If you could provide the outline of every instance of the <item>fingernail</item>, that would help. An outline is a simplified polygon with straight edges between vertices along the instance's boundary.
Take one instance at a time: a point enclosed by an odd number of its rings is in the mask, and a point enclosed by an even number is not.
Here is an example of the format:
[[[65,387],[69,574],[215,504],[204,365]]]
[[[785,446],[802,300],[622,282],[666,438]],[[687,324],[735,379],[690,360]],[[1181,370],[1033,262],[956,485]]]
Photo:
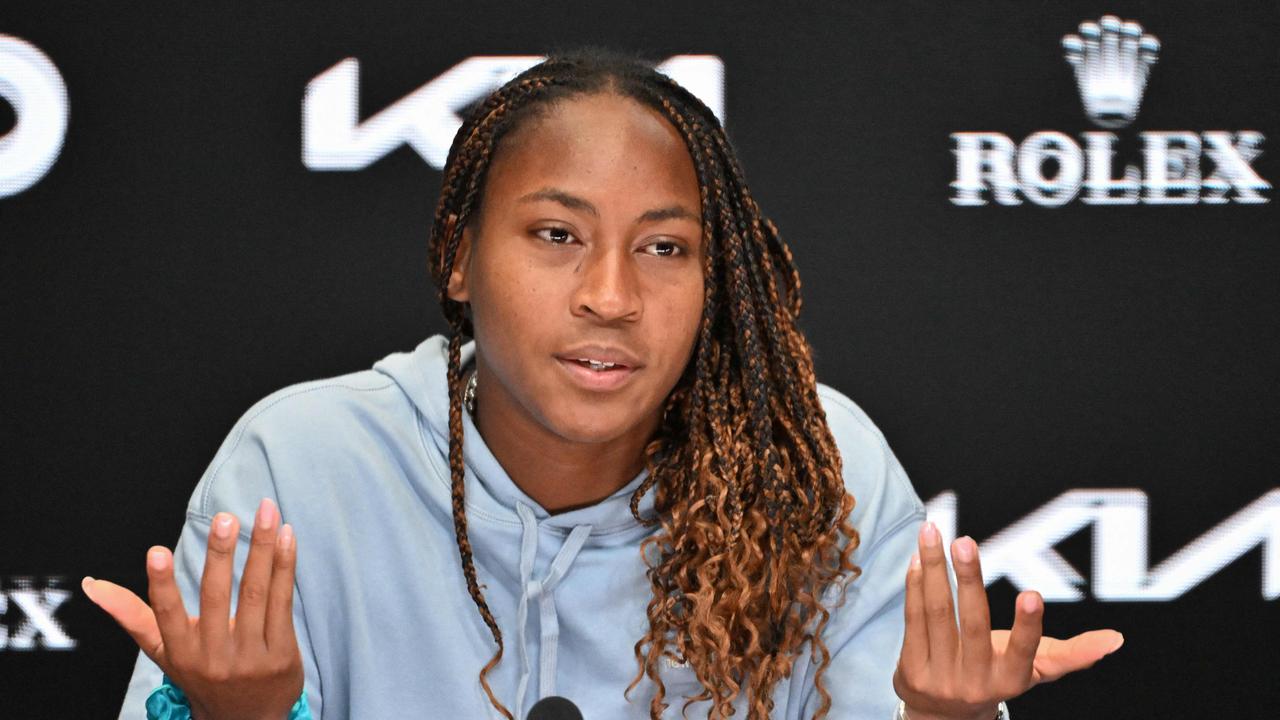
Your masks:
[[[268,498],[264,498],[261,502],[258,509],[256,521],[259,529],[265,530],[270,529],[273,522],[273,515],[272,510],[273,502]]]
[[[1033,613],[1037,611],[1039,607],[1039,599],[1037,595],[1033,594],[1030,594],[1023,597],[1020,601],[1024,612],[1029,613]]]
[[[953,547],[953,554],[961,561],[966,563],[974,561],[974,542],[969,536],[964,536],[956,541]]]
[[[230,514],[224,513],[219,513],[214,522],[214,530],[215,536],[221,539],[227,539],[231,533],[232,518]]]
[[[168,565],[167,554],[160,550],[156,550],[148,553],[148,563],[152,570],[163,571]]]
[[[1120,633],[1118,639],[1111,649],[1108,650],[1106,654],[1110,654],[1113,653],[1121,647],[1124,643],[1124,636]]]
[[[912,554],[910,561],[910,570],[916,570],[920,569],[921,565],[920,557],[918,552]]]
[[[282,526],[280,534],[280,541],[282,549],[287,550],[291,548],[294,539],[292,526],[287,523]]]
[[[96,579],[90,576],[85,576],[82,580],[82,589],[86,595],[92,600],[93,598],[91,590],[92,585],[95,580]]]
[[[932,521],[927,521],[922,528],[922,536],[924,543],[927,547],[935,547],[940,543],[938,529]]]

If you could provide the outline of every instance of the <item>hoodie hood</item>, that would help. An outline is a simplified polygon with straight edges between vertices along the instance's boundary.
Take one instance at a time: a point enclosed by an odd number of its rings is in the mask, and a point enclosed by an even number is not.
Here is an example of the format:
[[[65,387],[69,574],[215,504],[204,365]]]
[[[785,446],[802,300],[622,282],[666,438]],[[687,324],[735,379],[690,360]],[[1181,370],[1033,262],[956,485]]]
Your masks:
[[[539,525],[560,529],[567,532],[578,526],[591,524],[593,536],[622,535],[632,541],[636,535],[647,535],[653,529],[637,523],[630,509],[631,496],[648,474],[645,469],[612,495],[594,505],[553,515],[518,487],[498,462],[480,435],[469,413],[463,411],[463,450],[466,469],[466,509],[515,524],[520,524],[520,505],[530,509]],[[448,425],[448,390],[447,381],[448,339],[442,335],[435,335],[421,342],[413,351],[394,353],[374,364],[373,369],[393,379],[417,409],[425,438],[446,460],[444,480],[447,485]],[[642,517],[653,517],[654,493],[651,488],[640,501],[639,508]],[[475,344],[472,340],[461,347],[461,362],[464,369],[475,355]]]
[[[493,636],[468,589],[455,533],[448,461],[447,340],[437,335],[358,372],[290,385],[261,399],[237,421],[192,493],[181,537],[174,549],[174,574],[189,608],[197,605],[213,513],[232,512],[249,528],[261,497],[272,497],[299,538],[293,624],[303,660],[308,703],[317,717],[388,718],[416,709],[436,717],[498,718],[476,676],[494,655]],[[515,485],[463,412],[464,475],[470,558],[506,653],[487,677],[496,696],[521,720],[541,697],[571,697],[586,717],[647,720],[657,686],[645,678],[636,686],[636,644],[651,626],[648,607],[655,594],[640,544],[660,528],[635,520],[628,505],[645,472],[590,507],[552,515]],[[833,604],[823,632],[830,655],[828,693],[817,693],[815,655],[803,651],[773,692],[774,718],[809,718],[828,699],[832,718],[887,718],[897,704],[891,680],[903,634],[904,575],[925,510],[880,432],[850,399],[819,384],[827,421],[838,444],[846,488],[857,501],[850,518],[861,539],[851,560],[863,570],[842,606]],[[671,705],[663,718],[708,716],[710,701],[680,702],[704,691],[695,670],[670,655],[658,667]],[[146,697],[162,680],[162,670],[141,651],[120,718],[143,720]],[[249,543],[239,543],[233,583],[245,565]],[[642,518],[653,515],[652,492],[641,501]],[[734,716],[746,716],[746,696],[738,696]],[[462,347],[463,363],[471,361],[475,347]]]
[[[520,489],[498,462],[481,437],[468,412],[463,412],[464,483],[468,517],[482,517],[495,522],[518,527],[519,564],[509,576],[516,593],[516,653],[520,666],[514,698],[515,717],[524,717],[532,683],[536,679],[536,699],[557,694],[560,623],[555,590],[571,571],[582,550],[632,544],[655,529],[638,523],[630,510],[630,497],[648,474],[645,470],[609,497],[594,505],[553,515]],[[375,364],[373,369],[391,377],[415,405],[425,446],[437,450],[435,467],[446,496],[449,488],[448,451],[448,394],[447,379],[448,341],[439,334],[424,341],[411,353],[395,353]],[[515,549],[495,537],[475,538],[471,544],[478,560],[488,556],[497,565]],[[475,346],[472,341],[461,348],[461,363],[464,368],[474,356]],[[642,517],[652,515],[653,500],[651,491],[640,505]]]

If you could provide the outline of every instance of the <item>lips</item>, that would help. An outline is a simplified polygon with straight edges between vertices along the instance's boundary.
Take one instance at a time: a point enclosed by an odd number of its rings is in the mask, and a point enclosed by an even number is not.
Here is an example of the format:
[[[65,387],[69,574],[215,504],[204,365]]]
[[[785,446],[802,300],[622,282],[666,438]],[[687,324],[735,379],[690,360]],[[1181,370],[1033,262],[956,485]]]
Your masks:
[[[599,392],[616,390],[626,385],[643,365],[636,354],[622,348],[602,346],[580,346],[554,356],[558,363],[565,371],[570,381],[582,389]]]
[[[556,354],[557,359],[581,363],[585,366],[600,369],[615,368],[638,369],[644,366],[639,359],[636,354],[624,348],[611,346],[583,345]]]

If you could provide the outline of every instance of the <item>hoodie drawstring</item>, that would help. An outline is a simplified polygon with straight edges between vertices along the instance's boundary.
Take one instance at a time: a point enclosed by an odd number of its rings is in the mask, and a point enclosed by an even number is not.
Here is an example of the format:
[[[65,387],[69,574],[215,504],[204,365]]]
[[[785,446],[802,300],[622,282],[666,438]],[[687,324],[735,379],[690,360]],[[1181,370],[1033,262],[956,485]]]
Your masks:
[[[559,630],[554,598],[554,589],[567,573],[590,533],[592,525],[579,525],[574,527],[553,560],[545,577],[539,581],[531,578],[538,545],[538,525],[532,509],[517,500],[516,507],[522,525],[520,571],[522,591],[517,611],[518,647],[521,663],[521,673],[517,690],[515,718],[523,718],[523,703],[531,673],[527,644],[528,602],[536,599],[539,604],[540,631],[541,640],[539,664],[540,674],[538,698],[544,698],[555,694],[555,683]]]

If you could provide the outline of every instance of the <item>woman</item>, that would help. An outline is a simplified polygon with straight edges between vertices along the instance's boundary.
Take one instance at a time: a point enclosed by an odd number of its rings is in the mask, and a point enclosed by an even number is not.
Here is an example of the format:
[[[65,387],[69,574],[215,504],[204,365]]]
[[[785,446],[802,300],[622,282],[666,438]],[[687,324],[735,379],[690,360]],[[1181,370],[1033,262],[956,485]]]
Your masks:
[[[815,381],[809,347],[797,327],[799,280],[786,245],[752,199],[726,136],[712,113],[690,93],[640,62],[599,50],[553,56],[505,84],[471,113],[450,149],[428,255],[451,333],[379,361],[373,369],[287,387],[260,401],[240,419],[197,486],[177,549],[151,548],[148,565],[151,606],[112,582],[85,580],[85,591],[132,635],[142,649],[121,717],[143,717],[144,698],[186,697],[196,718],[318,716],[522,717],[539,697],[566,695],[590,718],[689,716],[890,718],[896,706],[913,720],[987,720],[1030,685],[1091,664],[1119,643],[1114,631],[1087,633],[1065,644],[1040,637],[1041,599],[1023,592],[1012,632],[991,632],[973,541],[956,540],[959,628],[938,535],[880,432],[852,401]],[[249,546],[237,542],[239,523],[258,511]]]

